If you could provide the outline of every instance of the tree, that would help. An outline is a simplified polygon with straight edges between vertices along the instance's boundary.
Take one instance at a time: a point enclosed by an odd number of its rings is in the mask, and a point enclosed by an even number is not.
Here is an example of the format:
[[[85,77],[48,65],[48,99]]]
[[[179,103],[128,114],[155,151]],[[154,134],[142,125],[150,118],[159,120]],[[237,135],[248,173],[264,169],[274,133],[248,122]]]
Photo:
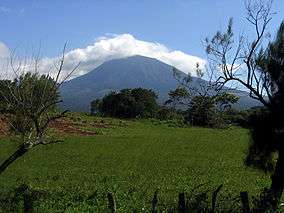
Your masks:
[[[112,92],[104,97],[100,100],[94,100],[91,104],[92,111],[99,111],[102,115],[107,116],[121,117],[125,118],[146,117],[153,117],[157,111],[158,105],[156,101],[157,97],[155,93],[151,90],[140,88],[133,89],[124,89],[117,93],[116,92]]]
[[[3,91],[0,94],[0,113],[4,113],[6,111],[7,107],[7,102],[5,101],[5,97],[2,93],[7,95],[9,93],[9,89],[7,88],[12,87],[12,81],[8,80],[0,80],[0,91]]]
[[[198,78],[195,79],[195,87],[193,84],[193,79],[189,73],[187,76],[182,76],[179,71],[174,69],[174,75],[177,80],[180,84],[177,89],[169,92],[169,99],[165,103],[166,105],[171,104],[174,109],[178,106],[187,108],[187,113],[186,120],[190,123],[194,125],[203,126],[220,126],[222,122],[222,113],[231,107],[231,105],[238,101],[238,97],[223,90],[218,89],[218,88],[212,81],[212,73],[209,73],[206,68],[206,72],[201,69],[199,64],[197,62],[196,67],[196,74]],[[205,76],[205,72],[208,79],[208,81],[201,79]]]
[[[101,101],[100,99],[96,99],[92,101],[91,104],[90,108],[91,114],[91,115],[95,115],[99,113],[100,113],[101,109]]]
[[[53,78],[49,75],[40,75],[39,70],[40,61],[38,57],[34,58],[30,64],[22,64],[20,61],[17,67],[11,57],[11,68],[16,77],[12,82],[8,81],[1,81],[0,89],[1,99],[4,103],[5,108],[4,112],[13,131],[21,135],[21,144],[13,154],[0,165],[0,175],[16,160],[33,148],[39,145],[45,145],[58,142],[60,141],[48,138],[47,131],[50,123],[64,116],[68,112],[66,111],[60,112],[56,107],[58,103],[63,102],[59,98],[59,89],[63,82],[75,71],[79,64],[74,67],[66,76],[61,76],[64,64],[65,49],[66,45],[65,44],[62,55],[59,59],[59,63],[55,65],[56,73],[55,77]],[[30,70],[29,72],[24,72],[28,66]]]
[[[239,37],[239,39],[235,39],[232,27],[232,18],[230,21],[226,32],[217,32],[212,39],[206,39],[206,48],[211,66],[220,74],[216,80],[216,84],[220,87],[222,87],[230,82],[236,82],[250,91],[250,96],[263,104],[264,110],[252,118],[252,125],[251,133],[252,143],[250,147],[246,161],[248,165],[256,165],[264,170],[268,162],[272,160],[273,153],[277,153],[278,157],[273,174],[271,177],[272,182],[269,192],[272,206],[276,207],[280,200],[284,187],[284,146],[283,142],[284,136],[283,132],[284,128],[284,60],[284,24],[283,21],[279,29],[275,40],[269,43],[268,47],[264,50],[262,47],[269,37],[267,31],[267,27],[272,17],[271,6],[273,1],[246,1],[247,20],[251,25],[255,32],[255,36],[252,40],[248,40],[244,34]]]
[[[175,110],[177,106],[181,106],[185,104],[184,102],[190,95],[185,87],[180,87],[180,86],[175,89],[176,90],[171,90],[168,94],[169,98],[165,103],[165,105],[172,105],[172,106]]]
[[[214,99],[210,96],[196,96],[192,98],[191,102],[191,106],[188,111],[189,113],[188,117],[189,116],[188,120],[190,120],[193,125],[202,126],[212,126],[216,125],[215,121],[214,120],[216,115],[216,111]]]
[[[154,91],[147,89],[139,88],[136,88],[129,90],[130,94],[135,100],[136,103],[135,110],[136,108],[135,112],[138,116],[145,117],[153,117],[157,111],[158,109],[157,99],[158,97]]]
[[[240,98],[235,95],[231,93],[226,92],[222,92],[213,98],[215,99],[214,102],[216,103],[217,107],[220,111],[224,111],[229,110],[232,108],[232,104],[234,104],[238,102],[239,99]]]

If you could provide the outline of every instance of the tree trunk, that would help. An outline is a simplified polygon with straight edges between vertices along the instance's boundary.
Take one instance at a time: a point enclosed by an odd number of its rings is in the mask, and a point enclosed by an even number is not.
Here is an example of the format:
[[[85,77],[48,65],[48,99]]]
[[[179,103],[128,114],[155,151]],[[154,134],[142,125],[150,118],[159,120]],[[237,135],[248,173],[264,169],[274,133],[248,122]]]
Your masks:
[[[0,175],[6,170],[8,166],[9,166],[16,160],[25,154],[30,148],[30,147],[25,144],[21,144],[15,152],[7,159],[0,165]]]
[[[280,201],[281,201],[281,197],[284,189],[284,153],[282,150],[279,152],[279,156],[276,165],[274,173],[271,177],[272,182],[271,184],[270,191],[272,196],[273,202],[272,204],[274,208],[278,206]]]

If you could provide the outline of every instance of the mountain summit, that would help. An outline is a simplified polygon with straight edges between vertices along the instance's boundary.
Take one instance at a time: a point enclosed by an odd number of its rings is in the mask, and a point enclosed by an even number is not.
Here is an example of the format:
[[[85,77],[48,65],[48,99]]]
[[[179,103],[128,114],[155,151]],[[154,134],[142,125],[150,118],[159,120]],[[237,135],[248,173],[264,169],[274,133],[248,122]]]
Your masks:
[[[85,111],[89,110],[89,105],[92,100],[102,97],[111,91],[115,91],[127,88],[132,88],[141,87],[151,89],[157,93],[161,101],[165,100],[169,90],[176,88],[177,82],[173,77],[172,66],[152,58],[137,55],[125,58],[111,60],[104,63],[95,69],[84,75],[71,80],[65,83],[62,87],[61,92],[64,102],[64,106],[65,106],[72,110],[81,111]]]
[[[62,85],[61,92],[64,101],[63,106],[71,110],[78,111],[89,111],[90,102],[96,98],[100,98],[111,91],[116,91],[127,88],[135,88],[139,87],[151,89],[159,96],[159,100],[162,104],[167,98],[167,95],[169,91],[176,88],[178,84],[177,80],[173,77],[173,67],[156,59],[137,55],[120,59],[116,59],[108,61],[86,74],[71,80]],[[245,92],[235,91],[241,98],[242,105],[244,104],[250,106],[256,105],[256,103],[251,100]],[[197,78],[193,78],[193,86],[197,86],[195,80]]]

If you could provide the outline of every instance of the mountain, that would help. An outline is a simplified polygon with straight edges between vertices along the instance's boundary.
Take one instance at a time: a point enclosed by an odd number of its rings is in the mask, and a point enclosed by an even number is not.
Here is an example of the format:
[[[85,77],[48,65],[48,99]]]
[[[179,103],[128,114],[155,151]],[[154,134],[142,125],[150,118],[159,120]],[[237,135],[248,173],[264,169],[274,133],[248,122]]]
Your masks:
[[[108,61],[86,74],[64,83],[61,88],[61,95],[63,99],[63,107],[75,111],[89,111],[90,102],[96,98],[100,98],[111,91],[117,91],[126,88],[134,88],[141,87],[154,90],[158,94],[160,104],[167,100],[169,90],[175,89],[178,85],[177,81],[173,76],[173,67],[156,59],[146,57],[137,55],[121,59],[116,59]],[[237,107],[246,108],[258,105],[256,101],[248,97],[248,93],[242,91],[234,90],[233,92],[240,96],[239,106]],[[201,79],[200,79],[193,77],[192,86],[197,88]],[[181,71],[180,74],[186,76]]]

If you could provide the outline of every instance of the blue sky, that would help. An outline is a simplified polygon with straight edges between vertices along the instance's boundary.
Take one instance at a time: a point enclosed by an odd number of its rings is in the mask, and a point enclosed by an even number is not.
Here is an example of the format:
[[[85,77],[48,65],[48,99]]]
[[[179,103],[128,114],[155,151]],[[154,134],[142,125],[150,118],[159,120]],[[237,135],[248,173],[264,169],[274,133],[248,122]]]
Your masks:
[[[53,57],[60,51],[64,43],[68,41],[69,45],[69,49],[78,48],[83,48],[94,43],[98,37],[105,36],[112,34],[130,34],[137,39],[144,41],[161,43],[172,50],[179,50],[187,54],[200,57],[205,58],[204,48],[201,41],[207,36],[211,35],[219,29],[225,29],[227,22],[230,17],[234,18],[235,28],[239,30],[245,30],[247,23],[244,18],[244,5],[243,0],[129,0],[47,0],[0,0],[0,26],[2,26],[0,36],[0,41],[8,47],[12,49],[21,46],[37,46],[41,43],[44,56]],[[271,32],[275,32],[283,18],[284,10],[284,0],[274,0],[273,9],[277,13],[269,26]]]

